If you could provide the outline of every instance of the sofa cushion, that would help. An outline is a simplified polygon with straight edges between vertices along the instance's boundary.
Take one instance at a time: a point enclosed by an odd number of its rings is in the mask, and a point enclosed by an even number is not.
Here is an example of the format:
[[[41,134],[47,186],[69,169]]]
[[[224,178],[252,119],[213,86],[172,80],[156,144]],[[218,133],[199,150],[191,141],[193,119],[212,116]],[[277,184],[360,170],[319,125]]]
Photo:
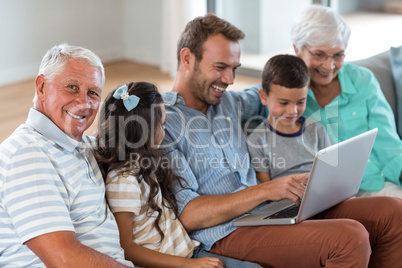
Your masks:
[[[395,84],[396,92],[395,90],[396,100],[396,121],[399,135],[402,137],[402,46],[398,47],[391,47],[390,50],[390,60],[392,68],[392,72]]]
[[[388,50],[379,54],[373,56],[369,58],[356,61],[350,63],[352,63],[370,69],[373,73],[377,79],[380,85],[385,97],[390,105],[393,111],[395,116],[397,115],[396,110],[395,84],[391,70],[390,55]]]

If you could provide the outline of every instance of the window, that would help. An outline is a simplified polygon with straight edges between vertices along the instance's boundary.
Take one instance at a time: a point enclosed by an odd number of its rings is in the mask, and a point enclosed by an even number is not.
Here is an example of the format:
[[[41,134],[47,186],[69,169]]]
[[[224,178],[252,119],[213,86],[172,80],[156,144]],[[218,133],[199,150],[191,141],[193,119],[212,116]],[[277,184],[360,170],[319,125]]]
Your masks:
[[[260,77],[259,71],[263,68],[266,61],[272,56],[281,53],[286,53],[290,54],[294,53],[290,38],[290,30],[294,17],[304,8],[313,3],[313,0],[286,0],[282,1],[270,0],[207,0],[207,11],[213,13],[230,22],[245,32],[246,38],[241,41],[242,50],[242,54],[241,58],[242,68],[239,69],[239,73]],[[257,70],[257,72],[252,71]]]

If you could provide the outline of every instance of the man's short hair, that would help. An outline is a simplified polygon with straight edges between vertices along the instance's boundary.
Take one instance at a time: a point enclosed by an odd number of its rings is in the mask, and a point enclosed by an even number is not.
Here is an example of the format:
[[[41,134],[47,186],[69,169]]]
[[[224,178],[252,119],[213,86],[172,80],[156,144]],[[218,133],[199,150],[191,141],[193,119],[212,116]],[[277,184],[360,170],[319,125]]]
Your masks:
[[[208,13],[204,16],[197,17],[188,23],[185,28],[178,42],[177,51],[177,55],[178,65],[180,65],[180,53],[183,48],[189,48],[194,55],[197,61],[199,61],[202,59],[203,51],[203,44],[209,37],[214,35],[221,34],[226,38],[231,41],[236,42],[244,38],[245,34],[239,29],[227,21],[220,18],[213,14]]]

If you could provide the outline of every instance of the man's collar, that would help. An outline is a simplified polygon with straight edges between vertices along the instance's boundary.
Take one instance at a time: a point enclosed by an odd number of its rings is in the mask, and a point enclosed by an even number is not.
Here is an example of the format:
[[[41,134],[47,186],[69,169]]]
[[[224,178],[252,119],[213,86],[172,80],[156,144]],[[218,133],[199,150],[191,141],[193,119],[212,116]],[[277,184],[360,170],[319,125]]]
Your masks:
[[[45,137],[54,142],[65,149],[71,152],[76,148],[81,146],[81,142],[75,140],[68,136],[53,123],[50,119],[40,112],[31,107],[26,123],[26,124],[32,127],[41,134]]]
[[[182,104],[185,104],[184,99],[177,93],[179,92],[171,91],[167,91],[169,92],[165,92],[161,93],[165,106],[173,106],[178,102],[182,102]]]

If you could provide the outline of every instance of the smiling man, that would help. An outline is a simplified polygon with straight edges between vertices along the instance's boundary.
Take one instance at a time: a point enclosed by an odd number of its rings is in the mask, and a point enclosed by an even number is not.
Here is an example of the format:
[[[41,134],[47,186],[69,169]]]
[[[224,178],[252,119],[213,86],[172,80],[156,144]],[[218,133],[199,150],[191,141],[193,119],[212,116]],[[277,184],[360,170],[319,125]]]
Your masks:
[[[103,76],[101,71],[98,67],[92,66],[85,60],[78,60],[66,62],[63,72],[53,74],[54,77],[45,78],[44,74],[39,74],[36,79],[36,90],[35,109],[48,117],[61,131],[65,132],[67,136],[81,142],[84,131],[90,127],[94,120],[101,101],[102,81]]]
[[[227,87],[234,82],[236,69],[240,66],[240,41],[244,36],[243,32],[228,22],[208,13],[202,17],[198,17],[188,23],[178,42],[178,71],[171,91],[162,93],[166,109],[165,137],[161,147],[165,148],[175,173],[186,180],[185,185],[177,185],[176,192],[179,208],[179,219],[192,238],[201,242],[201,247],[213,253],[257,263],[264,267],[368,267],[369,262],[384,263],[386,267],[394,267],[400,260],[401,236],[400,217],[395,215],[395,211],[402,211],[402,200],[384,197],[378,198],[354,198],[346,201],[317,216],[317,220],[308,220],[292,226],[255,226],[235,227],[233,221],[263,202],[280,200],[286,198],[298,203],[303,196],[308,174],[289,175],[261,183],[257,183],[256,174],[251,166],[243,126],[247,126],[252,118],[266,118],[256,87],[243,91],[226,91]],[[362,209],[369,206],[370,210]]]
[[[51,48],[43,58],[36,81],[34,107],[30,110],[26,123],[21,125],[0,147],[0,226],[2,237],[0,244],[0,267],[133,267],[132,263],[124,260],[124,254],[119,243],[119,232],[113,216],[107,206],[104,198],[105,190],[103,179],[92,152],[93,139],[85,135],[84,131],[93,123],[100,104],[102,88],[104,84],[104,68],[99,58],[92,52],[84,48],[64,44]]]

